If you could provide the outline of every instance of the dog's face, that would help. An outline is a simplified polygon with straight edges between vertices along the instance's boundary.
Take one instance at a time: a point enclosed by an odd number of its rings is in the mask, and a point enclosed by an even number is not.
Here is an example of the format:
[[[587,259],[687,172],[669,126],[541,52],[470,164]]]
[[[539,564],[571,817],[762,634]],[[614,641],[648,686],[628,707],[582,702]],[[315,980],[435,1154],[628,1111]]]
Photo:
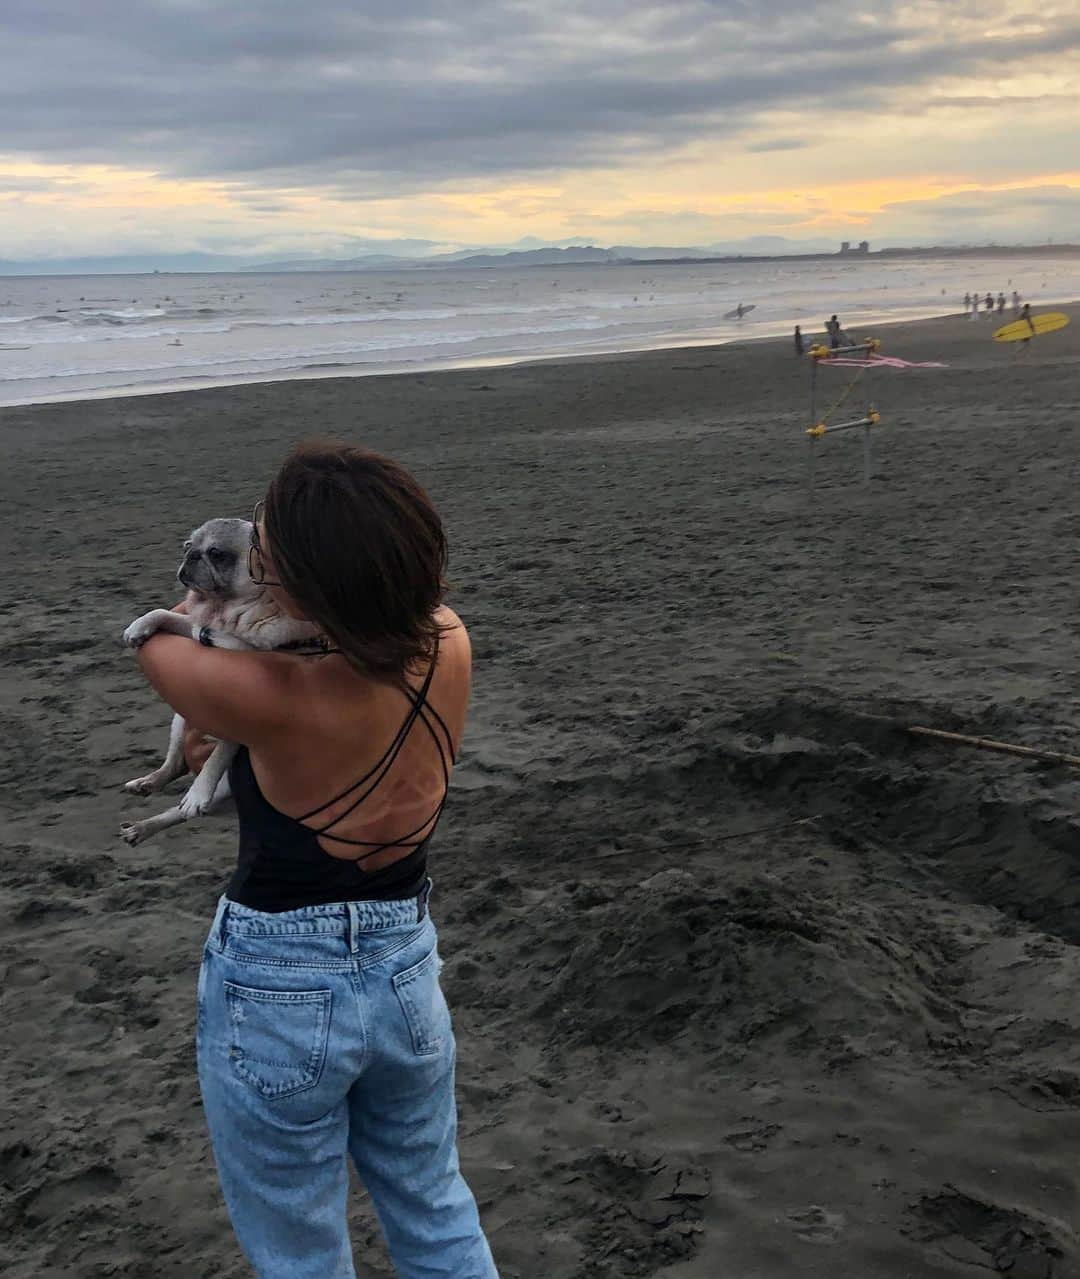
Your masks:
[[[177,574],[179,581],[187,588],[204,596],[223,600],[251,598],[260,594],[264,588],[251,580],[248,564],[248,554],[251,541],[252,526],[249,520],[218,518],[207,521],[194,531],[184,545],[184,557]]]

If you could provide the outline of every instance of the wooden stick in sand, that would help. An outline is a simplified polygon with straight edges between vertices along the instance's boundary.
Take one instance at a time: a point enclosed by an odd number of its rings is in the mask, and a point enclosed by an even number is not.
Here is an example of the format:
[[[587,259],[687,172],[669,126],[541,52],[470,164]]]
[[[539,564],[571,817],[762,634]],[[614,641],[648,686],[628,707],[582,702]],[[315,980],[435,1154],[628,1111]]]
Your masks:
[[[1001,742],[996,740],[961,734],[919,726],[905,726],[905,731],[911,734],[962,744],[981,749],[1041,760],[1080,768],[1080,756]]]

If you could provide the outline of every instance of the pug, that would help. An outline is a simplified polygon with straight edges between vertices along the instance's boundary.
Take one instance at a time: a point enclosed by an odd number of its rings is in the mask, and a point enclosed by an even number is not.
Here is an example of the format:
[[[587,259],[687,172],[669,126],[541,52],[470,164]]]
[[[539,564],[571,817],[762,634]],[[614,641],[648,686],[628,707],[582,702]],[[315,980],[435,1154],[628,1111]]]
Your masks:
[[[252,524],[246,519],[213,518],[196,529],[184,544],[184,557],[176,577],[187,590],[184,612],[155,608],[132,622],[123,633],[123,644],[136,650],[159,630],[181,635],[206,645],[230,649],[292,649],[318,652],[323,646],[314,625],[289,617],[278,608],[266,587],[252,580],[249,564]],[[227,770],[237,749],[236,744],[219,740],[201,772],[176,806],[144,821],[123,823],[119,836],[133,846],[172,826],[202,815],[230,798]],[[184,718],[178,714],[173,716],[166,758],[154,772],[125,783],[125,791],[146,796],[160,790],[186,771],[183,748]]]

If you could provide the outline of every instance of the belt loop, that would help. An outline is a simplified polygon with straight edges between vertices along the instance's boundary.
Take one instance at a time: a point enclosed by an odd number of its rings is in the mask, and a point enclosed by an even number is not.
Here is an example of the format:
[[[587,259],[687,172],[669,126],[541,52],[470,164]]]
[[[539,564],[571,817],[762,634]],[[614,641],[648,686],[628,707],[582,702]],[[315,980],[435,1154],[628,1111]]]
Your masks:
[[[210,935],[216,944],[225,947],[226,943],[225,927],[229,902],[226,896],[222,894],[218,901],[213,923],[210,931]]]
[[[428,902],[433,885],[433,882],[429,876],[417,897],[417,923],[422,922],[426,917],[428,913]]]
[[[356,903],[349,901],[346,905],[348,916],[348,943],[351,956],[356,956],[359,948],[360,928],[359,911]]]

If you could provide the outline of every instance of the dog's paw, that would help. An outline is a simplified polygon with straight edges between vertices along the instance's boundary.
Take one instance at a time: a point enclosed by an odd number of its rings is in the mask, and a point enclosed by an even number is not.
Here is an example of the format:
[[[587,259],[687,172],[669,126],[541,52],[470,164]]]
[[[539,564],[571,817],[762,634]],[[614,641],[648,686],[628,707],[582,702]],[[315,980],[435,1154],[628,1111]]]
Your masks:
[[[122,643],[125,647],[138,650],[154,633],[156,628],[144,626],[141,621],[137,621],[126,628],[122,636]]]
[[[138,618],[125,629],[122,636],[122,642],[127,648],[138,649],[159,629],[159,622],[157,614],[160,610],[154,610]]]
[[[125,783],[123,788],[125,792],[145,796],[150,795],[160,788],[158,782],[158,776],[155,772],[149,775],[131,780]]]
[[[125,842],[131,846],[135,846],[141,841],[142,835],[142,828],[141,823],[123,823],[120,828],[119,835]]]
[[[193,786],[182,798],[177,807],[185,820],[189,820],[203,816],[208,810],[213,797],[200,790],[197,786]]]

